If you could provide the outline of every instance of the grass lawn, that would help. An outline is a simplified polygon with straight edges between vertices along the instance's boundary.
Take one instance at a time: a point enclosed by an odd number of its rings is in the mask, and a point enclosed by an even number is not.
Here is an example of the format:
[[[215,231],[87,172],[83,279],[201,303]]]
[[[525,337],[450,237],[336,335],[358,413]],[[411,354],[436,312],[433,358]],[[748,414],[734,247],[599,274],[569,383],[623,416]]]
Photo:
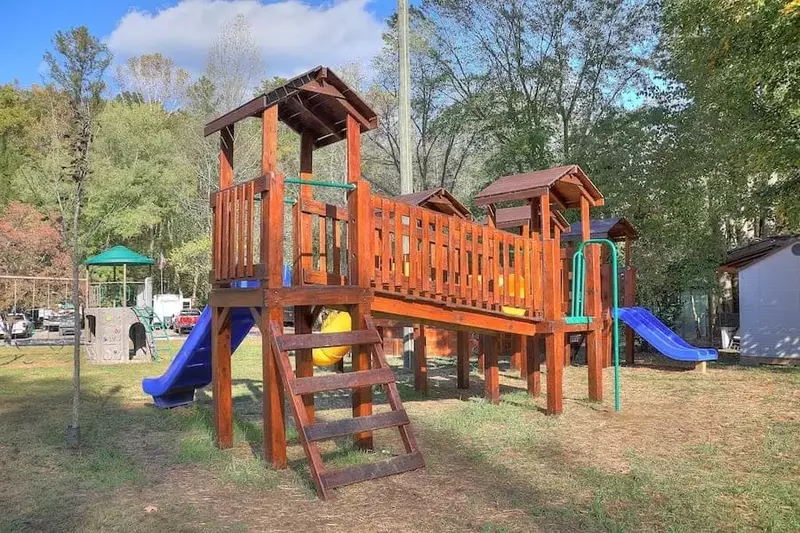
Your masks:
[[[623,413],[613,414],[612,369],[605,371],[606,402],[588,402],[585,366],[565,370],[565,413],[558,418],[543,415],[545,398],[531,399],[511,372],[502,372],[503,402],[493,407],[481,401],[483,380],[473,372],[471,391],[455,390],[455,368],[446,360],[431,360],[429,395],[423,398],[408,385],[412,376],[398,371],[402,390],[428,469],[339,489],[333,502],[317,501],[295,433],[290,429],[290,469],[271,471],[260,461],[262,384],[259,344],[249,339],[234,357],[235,448],[218,452],[211,443],[209,391],[199,391],[197,406],[169,411],[156,410],[140,387],[142,377],[161,374],[168,364],[83,367],[82,449],[73,452],[65,447],[65,431],[70,419],[71,349],[0,347],[0,532],[84,531],[88,532],[391,531],[511,532],[546,531],[800,531],[800,370],[711,365],[707,374],[640,366],[622,369]],[[342,465],[371,460],[402,449],[396,430],[376,432],[376,454],[354,451],[344,439],[324,446],[327,464]],[[349,415],[349,396],[335,393],[318,399],[321,420]]]

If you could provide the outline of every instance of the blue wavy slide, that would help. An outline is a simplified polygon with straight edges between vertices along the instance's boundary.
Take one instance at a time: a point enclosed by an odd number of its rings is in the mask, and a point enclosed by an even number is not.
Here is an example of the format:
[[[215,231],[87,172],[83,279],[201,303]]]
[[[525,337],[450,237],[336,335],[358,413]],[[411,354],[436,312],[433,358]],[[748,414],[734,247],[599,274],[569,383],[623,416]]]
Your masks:
[[[718,356],[717,350],[712,348],[697,348],[692,346],[672,331],[647,309],[642,307],[617,308],[617,318],[629,326],[640,336],[649,343],[662,354],[675,360],[694,362],[717,360]]]

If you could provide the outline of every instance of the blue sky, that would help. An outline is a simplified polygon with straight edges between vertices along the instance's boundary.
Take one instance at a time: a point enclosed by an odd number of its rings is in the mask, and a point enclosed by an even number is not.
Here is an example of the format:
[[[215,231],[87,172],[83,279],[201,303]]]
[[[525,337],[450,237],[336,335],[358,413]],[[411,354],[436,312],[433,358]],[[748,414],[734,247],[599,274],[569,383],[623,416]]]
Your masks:
[[[18,82],[24,86],[42,82],[42,55],[50,48],[53,34],[57,31],[85,24],[93,34],[106,40],[119,62],[130,56],[158,51],[170,56],[192,73],[201,70],[208,46],[223,18],[242,12],[252,14],[270,75],[290,75],[320,63],[333,64],[350,60],[364,61],[380,47],[379,35],[386,17],[396,9],[396,0],[172,0],[2,0],[4,46],[0,47],[0,83]],[[312,39],[295,39],[300,32],[311,32]],[[263,34],[271,32],[283,37],[270,40]]]

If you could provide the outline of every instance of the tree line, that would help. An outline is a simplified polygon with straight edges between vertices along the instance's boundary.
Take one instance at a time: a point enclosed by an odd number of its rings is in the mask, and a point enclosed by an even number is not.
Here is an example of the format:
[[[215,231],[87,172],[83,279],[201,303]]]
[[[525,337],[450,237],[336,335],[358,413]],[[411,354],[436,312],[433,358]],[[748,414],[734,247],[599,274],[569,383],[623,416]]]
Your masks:
[[[412,110],[415,190],[444,186],[468,205],[475,192],[500,176],[563,164],[580,164],[606,196],[606,205],[593,216],[626,216],[642,235],[634,249],[642,303],[667,310],[679,292],[691,289],[716,290],[715,269],[728,249],[766,235],[796,232],[800,227],[800,58],[790,52],[800,40],[800,2],[783,0],[748,1],[708,0],[484,0],[480,2],[425,0],[411,12]],[[167,287],[204,298],[210,254],[209,196],[217,186],[217,141],[202,137],[203,123],[285,80],[271,76],[245,19],[230,20],[211,47],[203,72],[194,78],[163,54],[137,56],[113,67],[109,51],[83,27],[59,33],[47,58],[49,73],[44,85],[25,88],[12,84],[0,86],[0,222],[13,225],[22,203],[37,211],[40,222],[61,233],[64,253],[77,241],[78,260],[118,242],[157,259],[162,254],[168,259]],[[364,140],[364,175],[380,193],[399,194],[396,18],[387,20],[383,50],[368,67],[357,63],[331,66],[380,114],[380,126]],[[259,124],[255,121],[237,129],[236,180],[251,179],[260,169]],[[315,173],[322,179],[343,180],[345,153],[335,144],[315,153]],[[297,175],[299,140],[293,132],[281,128],[279,163],[286,175]],[[0,261],[1,273],[53,272],[48,253],[19,262]],[[94,76],[76,88],[68,70],[77,61],[89,66]],[[325,191],[322,199],[341,202],[343,193]]]

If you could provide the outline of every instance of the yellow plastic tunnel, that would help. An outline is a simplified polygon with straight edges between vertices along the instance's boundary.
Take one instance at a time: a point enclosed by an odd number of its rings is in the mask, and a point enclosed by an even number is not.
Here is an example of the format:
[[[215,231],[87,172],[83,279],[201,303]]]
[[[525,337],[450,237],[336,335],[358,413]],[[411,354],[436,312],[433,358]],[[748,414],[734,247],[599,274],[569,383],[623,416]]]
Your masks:
[[[313,349],[312,354],[313,363],[318,366],[329,366],[337,363],[345,356],[350,349],[350,346],[334,346],[336,347],[317,348]],[[323,322],[321,329],[321,333],[338,333],[351,331],[352,327],[352,320],[350,314],[345,312],[333,311],[326,318]]]

